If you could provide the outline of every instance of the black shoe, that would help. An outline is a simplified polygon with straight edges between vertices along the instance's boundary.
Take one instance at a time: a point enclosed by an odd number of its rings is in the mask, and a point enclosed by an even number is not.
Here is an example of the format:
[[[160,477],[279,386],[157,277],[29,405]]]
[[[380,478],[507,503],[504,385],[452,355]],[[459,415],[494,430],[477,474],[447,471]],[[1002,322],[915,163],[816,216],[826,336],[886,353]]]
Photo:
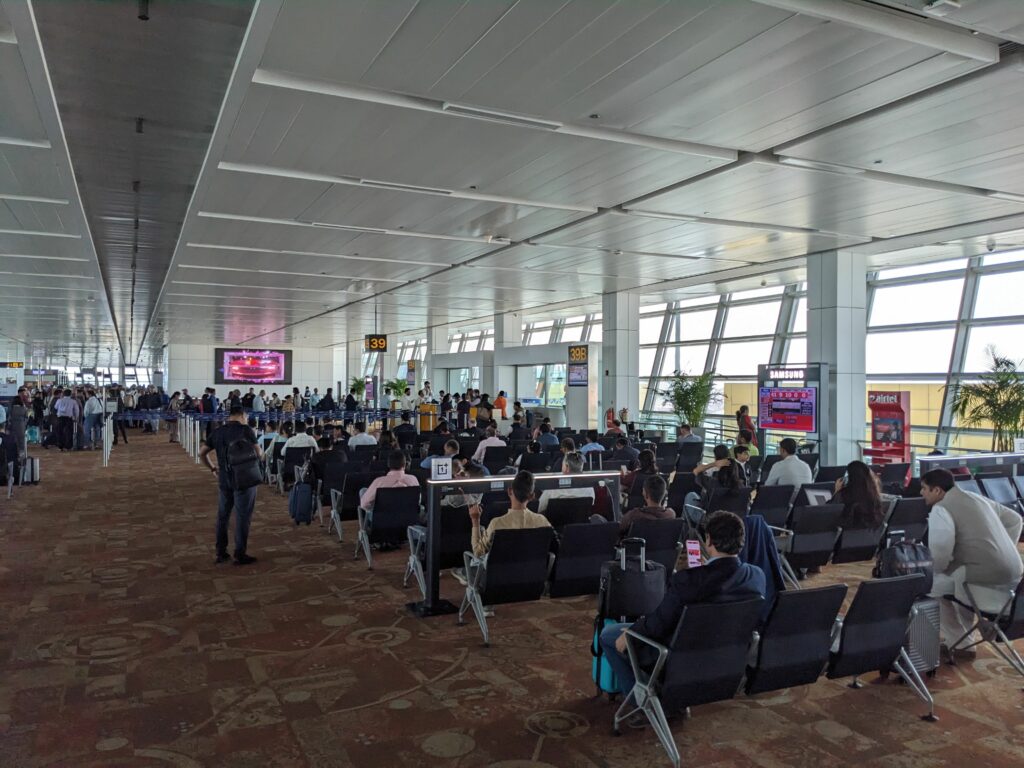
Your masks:
[[[235,562],[233,563],[237,566],[242,566],[257,562],[257,558],[254,557],[247,554],[242,554],[235,557]]]
[[[232,558],[226,553],[219,553],[216,557],[215,564],[221,564],[227,562]]]

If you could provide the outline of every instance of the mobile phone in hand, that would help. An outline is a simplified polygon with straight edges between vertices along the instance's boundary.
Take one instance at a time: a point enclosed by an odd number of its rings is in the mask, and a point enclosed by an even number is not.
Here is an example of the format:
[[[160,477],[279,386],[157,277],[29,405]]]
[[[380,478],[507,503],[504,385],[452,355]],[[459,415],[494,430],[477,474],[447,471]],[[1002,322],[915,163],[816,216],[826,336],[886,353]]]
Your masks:
[[[701,559],[702,555],[700,542],[696,540],[686,540],[687,563],[689,568],[699,567],[703,564]]]

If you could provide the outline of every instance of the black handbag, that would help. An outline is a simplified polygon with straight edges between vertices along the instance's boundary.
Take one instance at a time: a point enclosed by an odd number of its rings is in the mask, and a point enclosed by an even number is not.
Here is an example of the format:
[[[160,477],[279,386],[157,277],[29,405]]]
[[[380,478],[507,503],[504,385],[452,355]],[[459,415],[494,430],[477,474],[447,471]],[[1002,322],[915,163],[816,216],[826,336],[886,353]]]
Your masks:
[[[920,594],[927,594],[931,592],[933,583],[934,571],[933,559],[929,547],[917,541],[903,539],[879,550],[872,573],[874,578],[890,578],[920,573],[926,577]]]

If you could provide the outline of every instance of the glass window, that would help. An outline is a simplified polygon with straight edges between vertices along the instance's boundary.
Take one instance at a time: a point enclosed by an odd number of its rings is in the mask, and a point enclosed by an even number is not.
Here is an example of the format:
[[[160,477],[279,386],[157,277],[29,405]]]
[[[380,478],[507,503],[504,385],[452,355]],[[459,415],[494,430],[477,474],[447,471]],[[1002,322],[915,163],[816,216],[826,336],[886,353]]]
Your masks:
[[[717,313],[717,308],[702,311],[682,313],[678,315],[680,330],[678,341],[702,340],[710,339],[714,328],[714,323]]]
[[[484,350],[493,350],[494,348],[495,342],[493,334],[484,337],[483,343],[481,348]]]
[[[807,329],[807,297],[801,297],[797,302],[794,313],[792,332],[797,333],[806,333]]]
[[[807,338],[802,336],[800,337],[794,337],[790,339],[786,360],[786,365],[792,365],[805,364],[807,355]]]
[[[697,307],[711,305],[718,305],[720,298],[718,295],[710,295],[701,297],[681,300],[676,303],[679,308]]]
[[[761,335],[773,335],[776,329],[781,301],[729,307],[726,319],[724,337],[730,337]]]
[[[565,320],[565,325],[582,324],[587,320],[585,315],[580,316],[576,316],[570,317]]]
[[[654,347],[642,347],[639,351],[639,377],[649,377],[652,372],[656,350]]]
[[[769,362],[772,346],[772,340],[725,343],[721,344],[715,369],[718,374],[724,376],[748,376],[752,378],[756,377],[758,365]]]
[[[591,325],[588,341],[595,342],[601,342],[603,337],[603,326],[601,322],[596,322]]]
[[[964,370],[969,373],[978,373],[988,370],[991,366],[991,357],[986,348],[993,346],[998,354],[1019,361],[1024,360],[1024,328],[1020,325],[1003,325],[1001,326],[984,326],[972,328],[969,333]]]
[[[983,318],[1012,316],[1024,314],[1021,298],[1024,293],[1024,271],[998,274],[984,275],[979,278],[978,292],[975,310],[975,317]]]
[[[948,370],[954,334],[954,329],[946,329],[884,333],[868,333],[866,344],[866,374],[938,374],[945,376]]]
[[[1011,263],[1024,260],[1024,250],[1018,250],[1005,253],[984,255],[983,262],[985,266]]]
[[[566,364],[562,363],[546,365],[547,386],[546,390],[547,396],[546,404],[550,407],[559,407],[564,406],[566,402],[565,395],[567,368]]]
[[[709,344],[672,347],[665,350],[660,376],[672,376],[677,371],[689,374],[702,374],[705,368]]]
[[[880,287],[875,290],[869,326],[878,326],[904,324],[916,322],[951,321],[957,318],[962,295],[964,279],[960,279],[918,283],[888,287]]]
[[[582,340],[583,325],[574,325],[572,326],[564,326],[562,333],[562,342],[577,342]]]
[[[462,336],[462,334],[456,334],[449,337],[449,353],[456,353],[460,351]]]
[[[667,304],[661,303],[662,304],[646,305],[640,307],[640,314],[646,314],[656,312],[663,312],[667,308]]]
[[[640,344],[651,344],[658,343],[660,338],[663,322],[663,315],[658,315],[651,317],[641,317],[639,321],[639,340]]]
[[[886,269],[879,272],[879,279],[884,279],[891,278],[933,274],[938,272],[949,271],[959,269],[966,269],[967,263],[967,259],[955,259],[953,260],[921,264],[905,267]]]

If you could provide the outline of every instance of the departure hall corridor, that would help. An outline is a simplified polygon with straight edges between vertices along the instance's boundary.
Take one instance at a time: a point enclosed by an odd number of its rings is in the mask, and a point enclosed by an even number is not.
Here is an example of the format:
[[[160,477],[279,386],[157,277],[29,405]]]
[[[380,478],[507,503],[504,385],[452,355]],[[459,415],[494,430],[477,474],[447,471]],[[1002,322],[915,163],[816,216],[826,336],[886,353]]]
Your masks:
[[[650,728],[611,736],[612,704],[593,698],[588,647],[594,612],[593,596],[498,607],[489,648],[484,648],[475,624],[458,627],[451,615],[420,621],[403,608],[418,592],[400,586],[407,550],[380,554],[373,572],[353,557],[354,523],[346,523],[344,545],[318,525],[293,527],[283,498],[261,487],[249,544],[259,563],[243,568],[212,562],[216,483],[164,437],[130,434],[131,443],[115,448],[109,469],[101,469],[100,454],[32,450],[42,458],[43,481],[0,503],[0,766],[22,767],[203,766],[317,767],[414,765],[507,768],[588,767],[667,764]],[[938,724],[921,723],[922,704],[904,685],[872,682],[857,692],[837,680],[696,708],[691,719],[671,722],[686,766],[1019,766],[1024,710],[1018,679],[985,647],[975,663],[942,668],[929,685],[937,700]],[[814,586],[841,579],[853,586],[867,575],[868,564],[827,567]],[[441,595],[458,601],[458,584],[445,574]]]

